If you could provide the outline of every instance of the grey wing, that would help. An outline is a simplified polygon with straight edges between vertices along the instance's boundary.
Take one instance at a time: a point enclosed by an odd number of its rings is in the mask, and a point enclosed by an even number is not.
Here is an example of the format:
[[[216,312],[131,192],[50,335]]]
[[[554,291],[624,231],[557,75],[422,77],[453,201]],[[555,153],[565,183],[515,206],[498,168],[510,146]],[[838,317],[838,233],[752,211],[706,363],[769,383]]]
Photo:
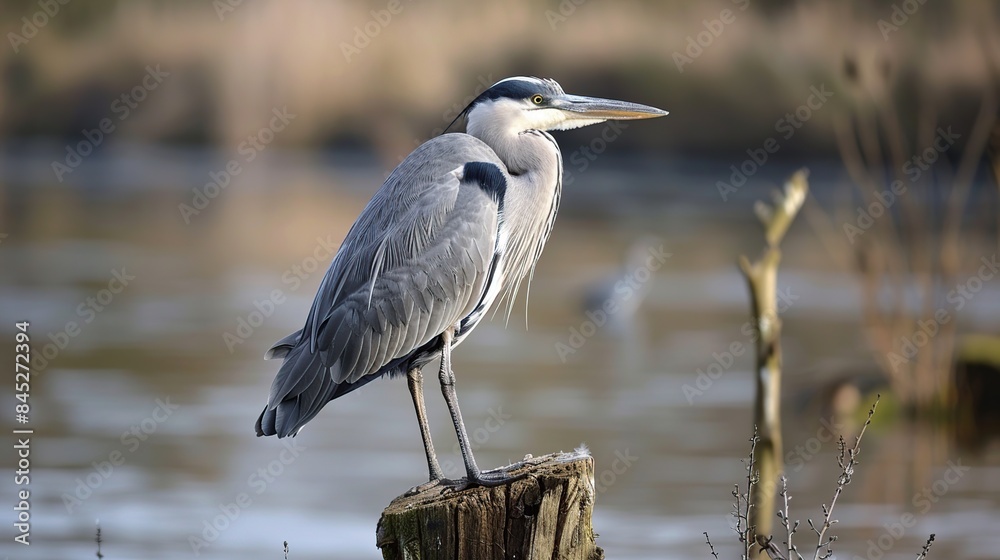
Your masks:
[[[334,303],[314,310],[317,317],[323,314],[323,319],[315,329],[306,328],[303,333],[330,368],[335,382],[355,383],[362,377],[378,372],[384,365],[422,346],[470,313],[479,299],[494,250],[497,230],[497,204],[474,185],[462,185],[455,174],[450,173],[418,195],[419,200],[404,212],[390,214],[384,222],[390,224],[384,235],[375,237],[346,263],[353,277],[339,286],[339,296]]]
[[[258,422],[257,434],[293,434],[333,398],[383,373],[383,368],[426,345],[473,310],[482,297],[496,246],[499,200],[474,182],[459,180],[467,157],[489,158],[474,143],[461,150],[439,141],[445,154],[414,153],[387,180],[353,226],[325,276],[302,331],[293,334],[276,344],[268,354],[285,360],[272,385],[267,405]]]

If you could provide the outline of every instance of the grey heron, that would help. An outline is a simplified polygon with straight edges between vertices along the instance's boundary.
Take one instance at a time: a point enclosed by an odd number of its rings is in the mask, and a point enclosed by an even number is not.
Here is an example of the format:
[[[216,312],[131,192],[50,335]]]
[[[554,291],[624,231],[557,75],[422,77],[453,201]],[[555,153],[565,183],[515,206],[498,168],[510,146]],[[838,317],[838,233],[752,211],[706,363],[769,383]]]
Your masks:
[[[663,251],[662,239],[648,234],[632,241],[624,253],[622,261],[617,270],[591,286],[584,296],[583,311],[591,313],[600,312],[604,313],[609,326],[617,330],[622,330],[633,321],[651,288],[650,275],[662,266],[664,260],[672,255]]]
[[[571,129],[612,120],[642,119],[667,115],[666,111],[636,103],[566,94],[555,80],[513,76],[498,82],[474,99],[459,116],[466,116],[466,133],[447,133],[423,143],[395,168],[352,225],[321,283],[303,328],[277,342],[264,357],[284,359],[256,424],[256,435],[293,436],[329,402],[381,377],[406,375],[423,441],[431,483],[444,479],[430,436],[423,395],[421,368],[440,358],[439,381],[456,432],[467,475],[466,484],[497,485],[506,481],[504,473],[481,471],[475,462],[457,400],[451,350],[464,340],[500,299],[512,304],[522,281],[529,278],[551,232],[559,204],[563,169],[559,146],[547,131]]]

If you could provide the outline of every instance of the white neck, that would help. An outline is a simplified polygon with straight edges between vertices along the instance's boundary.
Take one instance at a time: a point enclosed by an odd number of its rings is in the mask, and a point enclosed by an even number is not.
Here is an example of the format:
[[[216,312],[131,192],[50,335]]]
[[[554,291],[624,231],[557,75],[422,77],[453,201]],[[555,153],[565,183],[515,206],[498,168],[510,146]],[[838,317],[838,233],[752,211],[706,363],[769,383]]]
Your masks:
[[[502,112],[512,108],[496,103],[482,109],[476,108],[469,115],[467,133],[478,138],[491,147],[507,168],[510,181],[504,199],[502,230],[505,286],[503,295],[508,301],[508,306],[512,306],[520,283],[531,272],[551,231],[561,194],[562,158],[558,145],[550,135],[526,125],[525,119],[505,118]],[[514,122],[507,127],[497,126],[500,122]]]

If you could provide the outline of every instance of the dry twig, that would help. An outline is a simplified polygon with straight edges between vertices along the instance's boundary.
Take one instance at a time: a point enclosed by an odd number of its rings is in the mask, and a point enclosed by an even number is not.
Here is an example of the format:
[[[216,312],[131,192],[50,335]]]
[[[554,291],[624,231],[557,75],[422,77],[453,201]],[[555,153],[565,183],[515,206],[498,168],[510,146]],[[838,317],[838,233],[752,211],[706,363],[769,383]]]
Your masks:
[[[780,495],[783,500],[783,508],[778,511],[777,515],[786,531],[786,541],[784,542],[786,549],[788,560],[795,558],[802,560],[802,557],[793,543],[793,536],[796,532],[799,525],[799,520],[791,522],[789,518],[789,503],[791,498],[787,490],[787,479],[783,474],[780,478],[781,488]]]
[[[932,533],[922,548],[921,552],[918,555],[916,560],[925,560],[934,541],[936,535]]]
[[[97,544],[97,549],[96,556],[99,560],[103,558],[103,555],[101,551],[101,545],[103,541],[101,534],[101,528],[98,520],[96,523],[96,534],[95,541]]]
[[[751,444],[748,458],[745,462],[745,469],[747,473],[745,493],[741,493],[738,484],[734,485],[733,495],[735,499],[733,515],[736,519],[736,526],[734,530],[737,534],[740,542],[744,545],[743,559],[747,560],[751,558],[750,554],[751,546],[754,540],[752,535],[754,528],[750,524],[750,518],[753,507],[750,497],[754,487],[759,481],[759,473],[754,471],[756,446],[759,441],[756,425],[753,435],[750,439]]]
[[[848,448],[846,443],[842,436],[839,439],[838,444],[840,451],[838,463],[842,470],[837,482],[837,486],[829,506],[823,503],[822,508],[824,516],[822,525],[817,527],[811,519],[806,520],[817,536],[817,546],[812,560],[824,560],[832,557],[832,543],[836,541],[836,536],[826,537],[827,532],[838,520],[831,518],[837,501],[843,491],[844,487],[851,482],[858,459],[860,444],[866,430],[870,424],[880,399],[879,394],[869,411],[867,418],[858,435],[852,448]]]
[[[708,534],[707,531],[702,533],[706,536],[706,543],[710,548],[711,553],[713,557],[717,560],[719,559],[719,557],[714,548],[714,547],[711,542]]]

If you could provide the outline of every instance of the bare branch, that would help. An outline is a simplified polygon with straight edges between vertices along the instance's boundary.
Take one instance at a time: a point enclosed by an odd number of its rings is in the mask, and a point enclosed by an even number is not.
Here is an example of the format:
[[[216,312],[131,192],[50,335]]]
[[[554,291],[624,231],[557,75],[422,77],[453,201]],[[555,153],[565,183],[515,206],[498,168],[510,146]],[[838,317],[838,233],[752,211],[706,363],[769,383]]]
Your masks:
[[[101,551],[101,545],[103,541],[101,534],[101,528],[98,520],[96,523],[96,534],[95,541],[97,544],[97,549],[96,556],[99,560],[103,558],[104,556]]]
[[[832,557],[832,543],[836,541],[836,536],[826,537],[827,531],[838,521],[832,518],[834,508],[845,486],[851,482],[858,459],[860,444],[866,430],[870,424],[880,399],[880,395],[878,395],[869,412],[867,418],[858,435],[852,448],[849,448],[841,435],[838,444],[840,451],[838,463],[842,470],[837,482],[837,486],[829,506],[821,505],[824,516],[822,525],[817,527],[810,518],[808,523],[817,536],[817,546],[813,558],[815,560],[823,560]]]
[[[932,533],[922,548],[921,552],[918,555],[916,560],[925,560],[934,541],[936,535]]]
[[[784,186],[783,191],[776,191],[772,193],[773,207],[759,200],[755,205],[754,209],[757,216],[764,226],[766,239],[770,247],[777,247],[780,243],[806,198],[808,191],[808,170],[802,169],[794,173]]]
[[[803,560],[797,549],[793,543],[793,536],[796,532],[799,525],[798,521],[791,522],[789,518],[789,503],[791,499],[787,489],[787,479],[783,474],[780,478],[781,488],[780,495],[783,500],[783,508],[777,512],[777,516],[781,519],[782,525],[786,531],[786,539],[785,543],[786,557],[790,560],[794,559]]]
[[[733,515],[736,519],[735,531],[740,541],[744,546],[743,558],[747,560],[751,558],[750,551],[753,540],[752,534],[753,530],[749,523],[750,516],[753,506],[750,501],[750,496],[754,487],[759,481],[758,475],[753,469],[755,458],[755,451],[759,439],[757,435],[757,428],[755,425],[753,435],[750,439],[751,444],[748,459],[740,461],[745,463],[746,477],[746,489],[745,494],[741,492],[738,484],[734,485],[732,493],[735,499]]]
[[[703,532],[706,538],[706,543],[710,548],[711,553],[713,557],[717,560],[719,559],[719,557],[714,548],[714,547],[711,542],[709,536],[707,532]]]

